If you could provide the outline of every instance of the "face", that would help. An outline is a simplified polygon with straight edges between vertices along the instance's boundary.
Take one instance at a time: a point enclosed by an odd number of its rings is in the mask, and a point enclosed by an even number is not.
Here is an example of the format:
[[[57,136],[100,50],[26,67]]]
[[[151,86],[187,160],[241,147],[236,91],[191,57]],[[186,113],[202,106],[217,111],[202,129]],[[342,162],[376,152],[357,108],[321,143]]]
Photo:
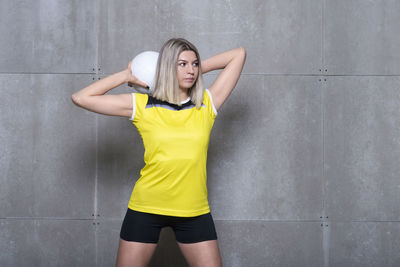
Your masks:
[[[177,76],[179,84],[180,89],[182,89],[186,90],[192,87],[193,85],[196,81],[198,76],[199,70],[199,63],[196,54],[192,51],[188,50],[180,53],[177,64],[178,64],[177,69]]]

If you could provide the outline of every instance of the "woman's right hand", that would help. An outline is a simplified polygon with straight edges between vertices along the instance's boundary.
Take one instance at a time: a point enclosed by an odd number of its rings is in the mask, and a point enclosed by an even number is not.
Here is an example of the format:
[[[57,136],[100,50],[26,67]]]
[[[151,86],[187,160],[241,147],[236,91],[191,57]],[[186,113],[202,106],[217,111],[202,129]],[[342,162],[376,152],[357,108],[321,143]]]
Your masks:
[[[144,88],[149,88],[147,84],[144,82],[140,80],[135,76],[132,73],[131,69],[132,61],[130,61],[126,70],[125,71],[127,76],[127,80],[128,86],[132,87],[133,85],[137,85]]]

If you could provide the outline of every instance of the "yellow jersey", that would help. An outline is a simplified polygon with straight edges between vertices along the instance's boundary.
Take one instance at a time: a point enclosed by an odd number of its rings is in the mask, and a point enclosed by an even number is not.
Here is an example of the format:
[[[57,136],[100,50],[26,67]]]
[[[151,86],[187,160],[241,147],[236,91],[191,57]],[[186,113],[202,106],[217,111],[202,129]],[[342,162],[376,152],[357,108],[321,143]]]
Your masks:
[[[128,207],[133,210],[150,213],[173,216],[188,217],[198,216],[210,212],[207,189],[207,173],[206,169],[207,155],[210,134],[217,114],[210,92],[206,88],[201,106],[198,110],[188,97],[180,106],[156,99],[146,94],[132,93],[133,105],[132,121],[142,138],[145,150],[144,157],[145,164],[133,189]]]

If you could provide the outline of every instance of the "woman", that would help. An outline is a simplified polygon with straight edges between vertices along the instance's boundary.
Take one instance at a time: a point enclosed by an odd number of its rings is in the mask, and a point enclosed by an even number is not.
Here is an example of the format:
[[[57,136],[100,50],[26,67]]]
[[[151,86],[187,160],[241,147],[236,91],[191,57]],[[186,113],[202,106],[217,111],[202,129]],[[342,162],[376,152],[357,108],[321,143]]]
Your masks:
[[[91,111],[103,114],[130,118],[142,137],[145,149],[145,167],[141,170],[140,177],[135,185],[121,229],[120,240],[117,259],[117,266],[146,266],[155,250],[162,227],[169,226],[174,230],[179,247],[190,266],[222,266],[214,224],[208,204],[206,182],[206,165],[209,137],[217,112],[234,88],[240,76],[247,55],[243,48],[238,48],[221,53],[201,62],[197,48],[185,39],[175,38],[166,42],[160,51],[157,67],[155,87],[152,96],[137,93],[113,95],[104,95],[110,90],[125,83],[146,87],[147,85],[131,74],[131,63],[127,69],[109,76],[92,84],[73,95],[72,99],[75,104]],[[202,74],[216,69],[223,69],[209,88],[204,90],[202,84]]]

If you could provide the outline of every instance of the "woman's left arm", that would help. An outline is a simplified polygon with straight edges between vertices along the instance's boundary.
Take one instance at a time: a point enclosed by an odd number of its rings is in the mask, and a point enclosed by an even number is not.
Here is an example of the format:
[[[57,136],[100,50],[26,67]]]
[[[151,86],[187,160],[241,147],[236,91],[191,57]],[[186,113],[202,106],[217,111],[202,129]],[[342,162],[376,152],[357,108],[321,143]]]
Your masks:
[[[202,73],[206,73],[210,71],[219,69],[223,69],[211,86],[210,85],[209,89],[212,95],[214,105],[217,110],[219,109],[231,93],[237,83],[243,68],[246,58],[246,51],[243,47],[239,47],[216,55],[201,62]]]

